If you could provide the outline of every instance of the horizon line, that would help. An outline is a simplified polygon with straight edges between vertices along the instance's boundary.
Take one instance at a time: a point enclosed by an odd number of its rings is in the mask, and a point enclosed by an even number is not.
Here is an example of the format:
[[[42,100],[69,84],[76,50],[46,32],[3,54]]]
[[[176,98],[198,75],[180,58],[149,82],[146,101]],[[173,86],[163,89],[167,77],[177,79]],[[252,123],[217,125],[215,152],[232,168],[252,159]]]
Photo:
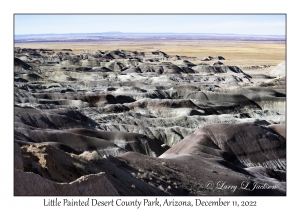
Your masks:
[[[99,32],[77,33],[69,32],[71,33],[50,33],[32,34],[14,34],[14,36],[21,36],[44,35],[69,35],[92,34],[101,34],[105,35],[118,34],[158,34],[191,34],[214,35],[235,35],[254,36],[287,36],[284,34],[275,34],[277,35],[271,34],[243,34],[225,33],[207,33],[189,32],[180,33],[178,32],[127,32],[113,31],[110,31],[106,32]]]

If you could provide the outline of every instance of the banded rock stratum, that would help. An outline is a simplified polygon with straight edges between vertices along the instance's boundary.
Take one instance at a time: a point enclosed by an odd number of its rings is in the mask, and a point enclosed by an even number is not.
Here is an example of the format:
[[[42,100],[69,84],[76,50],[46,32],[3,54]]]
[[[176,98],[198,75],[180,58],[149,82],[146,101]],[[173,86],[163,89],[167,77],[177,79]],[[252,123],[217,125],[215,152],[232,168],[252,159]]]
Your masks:
[[[285,66],[284,62],[273,69],[270,65],[246,67],[226,65],[226,58],[220,55],[208,56],[198,63],[193,59],[183,55],[171,56],[161,51],[143,52],[119,50],[111,51],[85,51],[79,54],[73,54],[71,50],[56,51],[43,49],[14,48],[14,112],[15,172],[14,195],[21,195],[213,195],[286,195],[286,140],[285,127],[286,87]],[[245,69],[269,69],[268,74],[244,73]],[[208,187],[207,183],[213,183],[212,187]]]

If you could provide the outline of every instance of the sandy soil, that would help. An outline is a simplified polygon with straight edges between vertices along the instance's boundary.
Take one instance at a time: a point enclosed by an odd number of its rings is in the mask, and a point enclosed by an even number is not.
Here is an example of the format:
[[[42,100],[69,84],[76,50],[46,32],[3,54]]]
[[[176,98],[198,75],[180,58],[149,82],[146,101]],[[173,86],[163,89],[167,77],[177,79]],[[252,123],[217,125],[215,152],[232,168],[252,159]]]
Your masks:
[[[221,55],[227,60],[223,62],[227,65],[237,65],[241,66],[264,65],[276,66],[277,65],[286,58],[286,54],[285,49],[286,49],[285,42],[249,41],[223,41],[201,40],[190,40],[186,41],[182,41],[129,41],[85,42],[46,42],[16,43],[14,47],[29,48],[42,48],[58,50],[65,48],[71,48],[74,54],[80,53],[84,50],[114,50],[118,49],[149,52],[152,51],[160,50],[170,55],[190,56],[199,58],[195,61],[197,62],[202,58],[208,56],[216,56]]]

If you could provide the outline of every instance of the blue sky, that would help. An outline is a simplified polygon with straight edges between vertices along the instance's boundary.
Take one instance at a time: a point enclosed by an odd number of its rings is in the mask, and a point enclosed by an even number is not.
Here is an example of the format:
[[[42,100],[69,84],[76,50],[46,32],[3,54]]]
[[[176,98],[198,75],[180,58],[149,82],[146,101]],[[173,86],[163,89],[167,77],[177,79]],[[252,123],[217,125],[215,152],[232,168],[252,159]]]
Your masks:
[[[15,14],[14,19],[15,35],[28,34],[45,34],[52,33],[56,34],[71,33],[97,33],[115,31],[126,32],[149,33],[165,33],[169,32],[178,33],[208,33],[231,34],[271,35],[285,35],[285,15],[253,15],[190,15],[147,15],[143,14],[137,15],[122,15],[118,14],[114,15],[50,15],[21,15]]]

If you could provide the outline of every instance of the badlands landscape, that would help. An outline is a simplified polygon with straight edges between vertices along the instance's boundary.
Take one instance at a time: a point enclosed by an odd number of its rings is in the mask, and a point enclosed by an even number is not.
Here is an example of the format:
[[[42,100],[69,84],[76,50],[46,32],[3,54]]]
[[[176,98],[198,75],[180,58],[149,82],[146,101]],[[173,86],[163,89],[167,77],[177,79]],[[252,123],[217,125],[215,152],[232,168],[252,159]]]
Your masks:
[[[15,43],[14,54],[14,195],[73,195],[164,196],[239,195],[272,195],[286,195],[286,90],[285,43],[274,41],[201,40],[132,42],[132,40],[98,42],[78,41],[74,42],[33,42]]]

